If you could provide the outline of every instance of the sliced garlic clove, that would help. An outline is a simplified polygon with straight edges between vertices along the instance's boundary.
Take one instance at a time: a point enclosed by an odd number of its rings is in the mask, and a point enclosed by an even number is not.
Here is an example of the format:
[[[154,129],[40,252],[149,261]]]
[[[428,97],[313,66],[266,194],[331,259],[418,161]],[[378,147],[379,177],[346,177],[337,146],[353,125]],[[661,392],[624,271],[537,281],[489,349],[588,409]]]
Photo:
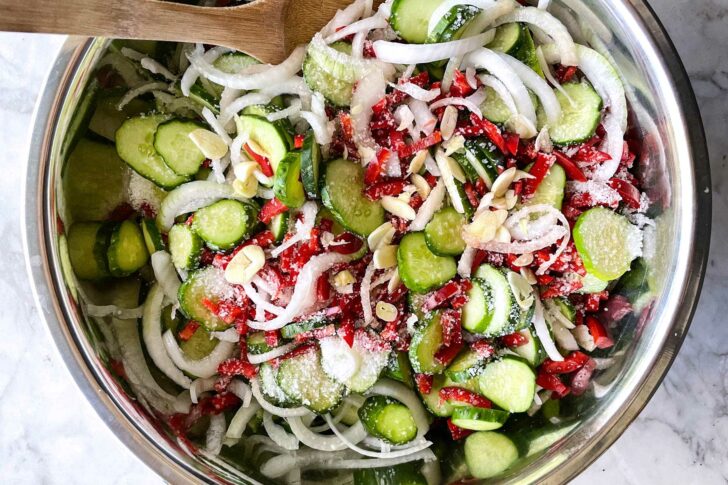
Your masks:
[[[227,266],[224,274],[225,278],[229,283],[234,284],[242,285],[250,282],[265,264],[265,255],[264,251],[260,246],[254,245],[243,247],[231,260]]]
[[[396,320],[398,313],[397,308],[393,304],[383,301],[379,301],[376,305],[375,309],[375,313],[377,317],[381,320],[385,322],[391,322]]]

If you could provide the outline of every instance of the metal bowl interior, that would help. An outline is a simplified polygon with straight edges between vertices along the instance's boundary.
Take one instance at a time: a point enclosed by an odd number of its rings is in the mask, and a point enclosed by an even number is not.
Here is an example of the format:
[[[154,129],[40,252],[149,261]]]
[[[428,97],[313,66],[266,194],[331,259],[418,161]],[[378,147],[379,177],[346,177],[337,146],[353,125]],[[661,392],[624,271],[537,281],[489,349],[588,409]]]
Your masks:
[[[660,208],[655,214],[656,227],[649,229],[652,256],[649,260],[650,288],[655,298],[633,318],[615,327],[614,365],[597,377],[596,391],[587,395],[571,410],[567,426],[530,449],[528,456],[493,482],[504,483],[559,483],[574,477],[611,445],[643,408],[666,373],[683,340],[697,302],[707,257],[710,234],[709,166],[702,127],[690,85],[675,50],[647,4],[638,0],[597,1],[563,0],[555,4],[568,10],[574,18],[592,27],[594,47],[608,51],[626,83],[632,115],[631,122],[643,143],[639,174],[644,188]],[[36,112],[25,197],[25,238],[29,272],[34,284],[37,303],[72,374],[101,417],[140,458],[170,482],[250,483],[260,479],[249,469],[250,474],[192,457],[129,395],[108,370],[98,343],[100,338],[76,305],[63,266],[59,235],[64,231],[57,216],[64,202],[60,182],[70,126],[79,120],[73,116],[94,70],[108,43],[102,39],[71,38],[64,46],[47,82]]]

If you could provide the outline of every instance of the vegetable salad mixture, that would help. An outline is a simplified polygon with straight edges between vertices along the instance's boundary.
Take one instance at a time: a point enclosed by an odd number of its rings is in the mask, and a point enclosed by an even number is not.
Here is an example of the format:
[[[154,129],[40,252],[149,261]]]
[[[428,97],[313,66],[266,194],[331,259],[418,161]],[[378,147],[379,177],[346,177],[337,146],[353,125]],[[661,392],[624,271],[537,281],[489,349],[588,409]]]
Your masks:
[[[356,0],[280,65],[263,65],[244,54],[220,47],[142,42],[112,42],[81,105],[64,174],[62,253],[70,264],[72,288],[93,324],[91,334],[120,382],[148,412],[162,419],[183,449],[232,473],[234,467],[276,483],[351,479],[356,483],[443,483],[498,475],[568,432],[558,406],[590,390],[592,374],[608,367],[613,325],[636,307],[644,307],[649,294],[614,295],[615,287],[638,288],[645,275],[642,250],[648,200],[632,172],[638,146],[628,136],[628,110],[623,84],[601,43],[584,44],[595,36],[562,7],[520,5],[512,0],[389,0],[375,10],[370,0]],[[509,429],[523,421],[537,423],[531,442]]]

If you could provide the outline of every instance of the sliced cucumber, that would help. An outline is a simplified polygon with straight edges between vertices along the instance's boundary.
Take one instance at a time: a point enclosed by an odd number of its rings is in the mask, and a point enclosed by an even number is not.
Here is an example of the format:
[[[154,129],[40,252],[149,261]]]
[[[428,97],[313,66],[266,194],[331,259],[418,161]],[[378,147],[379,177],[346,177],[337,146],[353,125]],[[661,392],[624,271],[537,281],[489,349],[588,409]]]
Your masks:
[[[316,329],[331,323],[331,321],[323,317],[315,317],[304,321],[291,323],[280,329],[281,335],[284,339],[293,339],[296,335]]]
[[[548,126],[551,141],[556,145],[571,145],[585,141],[593,136],[600,121],[601,117],[602,100],[592,86],[585,82],[563,84],[562,87],[568,95],[570,100],[560,91],[554,91],[562,109],[561,116],[555,126]],[[540,106],[537,111],[539,127],[546,125],[544,110]]]
[[[268,363],[263,363],[259,368],[259,380],[262,392],[268,401],[278,406],[293,406],[300,404],[293,400],[285,394],[278,384],[277,380],[278,372],[278,368],[274,367]]]
[[[537,188],[534,194],[524,205],[529,206],[529,205],[548,204],[559,210],[561,210],[566,184],[566,175],[564,169],[558,164],[552,165],[547,174]]]
[[[99,100],[89,123],[89,130],[94,133],[112,142],[115,142],[115,133],[125,120],[131,117],[149,111],[152,107],[149,103],[138,98],[132,100],[124,106],[122,110],[116,109],[122,96],[107,96]]]
[[[495,35],[492,41],[487,44],[486,47],[493,50],[505,53],[508,53],[516,49],[521,39],[522,27],[520,23],[507,23],[496,28]]]
[[[200,257],[203,245],[202,239],[186,224],[175,224],[168,233],[168,240],[171,257],[173,264],[179,269],[189,270],[197,267]]]
[[[417,427],[412,414],[408,407],[393,398],[384,396],[373,396],[368,398],[358,412],[362,423],[370,434],[395,445],[401,445],[411,441],[417,436]]]
[[[502,427],[508,419],[510,413],[500,410],[495,409],[479,408],[467,406],[459,406],[454,409],[451,418],[453,424],[461,428],[478,431],[491,431]]]
[[[306,196],[301,179],[301,152],[289,152],[279,163],[275,174],[274,187],[274,191],[276,198],[289,208],[299,208],[306,202]]]
[[[321,365],[328,376],[344,385],[354,392],[363,393],[373,386],[388,363],[390,352],[388,347],[372,345],[371,337],[363,331],[358,331],[351,347],[341,338],[337,336],[328,337],[320,341],[321,353]]]
[[[105,278],[110,275],[106,255],[108,249],[111,226],[96,222],[80,222],[72,225],[69,230],[67,240],[68,249],[71,265],[77,277],[84,280],[96,280]]]
[[[217,338],[212,337],[208,331],[204,327],[200,326],[195,331],[191,337],[188,340],[180,342],[180,348],[187,357],[192,360],[200,360],[207,356],[215,349],[219,342]]]
[[[190,274],[186,281],[181,285],[178,293],[180,308],[185,316],[200,323],[210,331],[223,330],[231,326],[209,310],[203,303],[203,299],[207,300],[214,305],[231,296],[233,292],[231,287],[225,280],[223,270],[209,266]]]
[[[266,119],[267,115],[281,110],[280,107],[271,102],[270,104],[264,105],[254,105],[246,107],[241,113],[245,115],[255,115]],[[292,123],[286,118],[285,118],[270,122],[279,128],[284,135],[289,149],[293,149],[293,135],[294,131]]]
[[[164,241],[154,219],[145,219],[147,218],[141,220],[141,226],[145,244],[149,253],[153,254],[158,251],[165,249]]]
[[[640,231],[628,221],[626,217],[603,207],[595,207],[585,212],[579,216],[573,230],[574,243],[588,273],[604,281],[609,281],[619,278],[630,269],[631,263],[640,252],[642,243],[642,236]]]
[[[441,373],[446,366],[436,361],[435,356],[442,343],[442,331],[441,318],[442,312],[432,312],[421,325],[416,329],[411,341],[409,349],[409,357],[414,373],[436,374]]]
[[[424,320],[425,314],[423,307],[424,303],[428,295],[411,292],[407,292],[407,302],[408,310],[412,313],[416,315],[420,321]]]
[[[269,162],[274,173],[275,173],[281,160],[285,157],[288,152],[288,146],[286,134],[281,128],[270,122],[266,118],[252,115],[244,115],[236,118],[237,128],[237,133],[244,136],[263,152],[257,154],[266,158]]]
[[[154,147],[158,154],[162,156],[166,165],[179,175],[185,177],[191,177],[197,173],[205,159],[204,155],[190,138],[189,134],[203,126],[197,122],[174,119],[159,125],[155,134]]]
[[[431,33],[427,36],[427,43],[439,43],[452,41],[461,38],[470,22],[481,12],[480,8],[470,5],[457,5],[451,9],[444,17],[442,17]]]
[[[453,207],[447,207],[437,212],[425,228],[425,236],[427,247],[435,254],[441,256],[458,256],[464,252],[466,245],[461,235],[462,228],[466,222],[465,215],[458,213]]]
[[[584,294],[595,293],[599,293],[607,289],[609,282],[601,279],[588,272],[583,276],[581,277],[582,287],[576,292]]]
[[[118,155],[135,171],[164,189],[172,189],[188,180],[188,177],[178,175],[165,164],[164,160],[156,151],[153,145],[157,127],[169,119],[168,115],[149,115],[135,117],[125,121],[116,133],[116,147]]]
[[[350,66],[342,65],[339,61],[332,59],[328,53],[309,50],[303,64],[303,76],[306,83],[313,91],[319,92],[332,104],[342,107],[349,105],[353,94],[354,80],[342,75],[354,70]],[[352,51],[351,45],[342,41],[338,41],[329,46],[334,49],[345,54],[350,55]]]
[[[112,146],[85,139],[80,139],[69,157],[63,172],[63,188],[67,208],[71,217],[75,221],[100,221],[108,219],[113,210],[124,202],[124,196],[126,192],[127,174],[128,170]]]
[[[318,198],[319,194],[319,177],[321,158],[321,154],[320,147],[316,141],[313,132],[309,132],[305,138],[301,152],[301,176],[304,187],[309,198],[314,199]]]
[[[256,355],[257,354],[262,354],[273,349],[267,344],[264,331],[259,331],[257,332],[253,332],[248,334],[246,338],[246,344],[248,353]]]
[[[512,117],[512,113],[506,104],[497,92],[491,86],[486,86],[485,91],[486,97],[480,107],[484,117],[493,123],[504,124]]]
[[[236,200],[224,199],[197,211],[194,216],[192,228],[212,249],[219,250],[229,249],[237,245],[250,231],[256,225],[256,218],[255,209],[250,205]]]
[[[478,376],[485,368],[487,360],[479,355],[472,349],[466,349],[456,357],[445,371],[445,375],[451,380],[456,383],[461,383],[469,381]]]
[[[547,355],[534,331],[529,328],[518,331],[528,340],[526,344],[517,347],[512,350],[521,357],[525,359],[533,368],[538,367],[546,359]]]
[[[466,157],[469,163],[479,174],[488,183],[492,184],[499,174],[499,168],[505,168],[505,158],[489,140],[482,138],[477,138],[466,142],[466,149],[471,155]],[[473,164],[478,161],[481,168],[479,169]]]
[[[512,440],[503,434],[491,431],[480,431],[467,437],[464,445],[465,457],[469,470],[474,478],[483,479],[490,478],[498,475],[506,470],[510,467],[518,460],[519,454],[518,449]]]
[[[400,277],[407,288],[415,292],[424,293],[441,286],[454,278],[457,272],[457,266],[454,257],[435,255],[427,246],[424,232],[407,233],[401,240],[397,253],[398,268]]]
[[[130,220],[119,223],[115,226],[111,234],[109,246],[107,252],[108,263],[110,272],[113,276],[120,277],[131,275],[145,265],[149,259],[149,253],[146,246],[142,232],[138,224]]]
[[[390,355],[389,362],[384,372],[386,376],[401,382],[410,387],[412,387],[413,381],[413,373],[408,354],[404,352],[395,352]]]
[[[497,27],[494,39],[486,46],[491,49],[506,53],[522,62],[543,77],[543,72],[538,61],[534,42],[531,33],[526,25],[518,23],[510,23]]]
[[[517,304],[515,304],[513,295],[506,277],[502,271],[487,264],[479,266],[472,281],[472,288],[468,292],[468,301],[463,308],[463,314],[462,323],[464,328],[473,333],[480,334],[492,337],[504,335],[512,332],[514,327],[520,321],[520,311]]]
[[[533,401],[536,385],[536,374],[524,359],[510,355],[505,355],[502,359],[489,363],[478,379],[480,392],[499,407],[512,413],[523,412],[528,410]]]
[[[458,383],[452,381],[442,374],[434,375],[432,388],[430,393],[421,395],[424,403],[429,411],[436,416],[441,417],[450,417],[455,407],[448,401],[440,399],[439,393],[442,388],[447,387],[457,387],[469,390],[473,392],[478,392],[478,386],[477,379],[473,379],[469,381]]]
[[[277,383],[286,395],[295,401],[300,403],[316,413],[325,414],[340,404],[343,398],[345,387],[328,377],[321,366],[320,352],[316,349],[285,360],[279,366],[277,378]]]
[[[435,10],[442,3],[442,0],[394,0],[391,9],[390,24],[398,35],[409,43],[421,44],[426,42],[428,37],[428,27],[430,19]]]
[[[226,73],[235,74],[239,73],[244,69],[253,65],[261,63],[254,58],[246,54],[239,52],[230,52],[222,55],[213,62],[213,66]]]
[[[283,241],[284,238],[288,231],[291,217],[289,212],[285,212],[274,217],[269,224],[269,228],[273,234],[275,242],[279,243]]]
[[[329,209],[336,220],[346,229],[358,235],[366,237],[377,228],[384,223],[384,210],[379,202],[371,201],[364,196],[364,176],[362,167],[358,164],[343,159],[339,159],[327,163],[324,173],[324,183],[321,196],[323,204]]]

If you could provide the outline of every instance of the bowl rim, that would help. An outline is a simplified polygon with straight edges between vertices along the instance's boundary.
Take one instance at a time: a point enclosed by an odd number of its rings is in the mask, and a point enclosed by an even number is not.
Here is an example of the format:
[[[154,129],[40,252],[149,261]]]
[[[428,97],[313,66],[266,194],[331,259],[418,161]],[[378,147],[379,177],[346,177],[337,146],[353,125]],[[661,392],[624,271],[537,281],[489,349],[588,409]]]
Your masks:
[[[90,361],[79,349],[79,340],[68,324],[74,319],[61,304],[63,298],[59,290],[60,275],[57,267],[48,264],[54,223],[44,209],[50,151],[60,108],[71,87],[78,63],[94,45],[94,38],[68,37],[44,83],[35,109],[23,199],[23,241],[26,266],[36,304],[56,347],[73,379],[99,416],[121,441],[143,462],[158,474],[172,483],[208,481],[209,477],[155,445],[150,446],[148,433],[124,411],[104,388]],[[692,227],[690,260],[680,288],[681,304],[674,311],[672,324],[650,372],[643,374],[627,400],[619,405],[618,412],[594,434],[587,445],[575,450],[570,459],[544,477],[538,477],[542,483],[563,483],[573,478],[590,465],[620,437],[649,401],[666,375],[684,340],[697,306],[707,263],[710,244],[712,201],[708,152],[698,106],[687,73],[673,44],[652,8],[644,0],[622,0],[614,3],[627,10],[648,37],[662,64],[656,68],[663,69],[676,96],[681,119],[688,119],[692,122],[679,127],[691,156],[693,171]]]

